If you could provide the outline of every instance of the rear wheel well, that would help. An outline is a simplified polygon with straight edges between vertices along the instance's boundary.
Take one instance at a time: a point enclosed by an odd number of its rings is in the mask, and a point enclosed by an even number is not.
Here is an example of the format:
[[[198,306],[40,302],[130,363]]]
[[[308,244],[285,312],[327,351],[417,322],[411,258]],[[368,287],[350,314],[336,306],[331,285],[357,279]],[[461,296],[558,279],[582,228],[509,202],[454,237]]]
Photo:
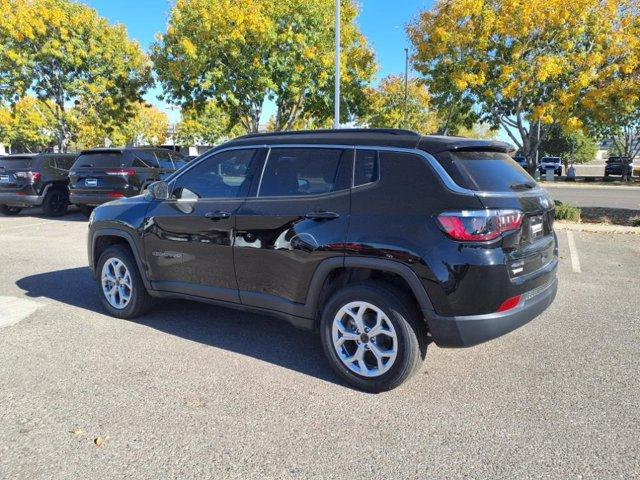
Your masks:
[[[129,243],[125,238],[115,235],[104,235],[97,237],[94,243],[93,254],[93,262],[94,266],[97,266],[98,261],[103,252],[108,248],[113,245],[122,245],[129,249],[133,255],[133,252]]]
[[[363,282],[369,280],[373,280],[389,284],[406,293],[413,303],[413,307],[420,310],[419,303],[412,289],[409,284],[401,275],[391,272],[374,268],[352,267],[343,267],[332,270],[327,277],[324,282],[318,297],[316,320],[318,322],[324,306],[329,298],[338,290],[350,284]]]

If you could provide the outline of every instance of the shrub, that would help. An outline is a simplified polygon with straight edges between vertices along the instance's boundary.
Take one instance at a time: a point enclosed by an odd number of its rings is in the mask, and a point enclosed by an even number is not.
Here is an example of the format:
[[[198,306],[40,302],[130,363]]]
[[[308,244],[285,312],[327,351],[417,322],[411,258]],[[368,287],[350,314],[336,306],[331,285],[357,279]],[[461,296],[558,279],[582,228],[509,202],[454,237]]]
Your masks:
[[[636,216],[631,218],[631,225],[634,227],[640,227],[640,216]]]
[[[555,213],[555,218],[558,220],[564,220],[574,222],[580,222],[581,218],[581,210],[580,208],[558,202],[556,202]]]

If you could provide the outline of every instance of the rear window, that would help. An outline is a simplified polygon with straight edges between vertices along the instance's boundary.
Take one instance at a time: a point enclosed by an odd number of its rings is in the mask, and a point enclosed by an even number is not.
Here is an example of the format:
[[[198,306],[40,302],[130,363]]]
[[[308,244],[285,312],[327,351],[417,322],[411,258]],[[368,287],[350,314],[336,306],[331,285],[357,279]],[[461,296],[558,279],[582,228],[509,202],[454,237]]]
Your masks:
[[[80,155],[73,166],[73,168],[93,167],[102,168],[116,168],[129,166],[125,156],[120,152],[96,152],[94,153],[85,153]]]
[[[32,158],[28,157],[0,157],[0,169],[12,170],[17,169],[30,169],[32,165]]]
[[[504,192],[525,189],[536,184],[532,177],[523,169],[508,155],[504,153],[476,151],[466,152],[447,152],[438,156],[438,161],[457,184],[461,187],[477,191],[497,191]]]

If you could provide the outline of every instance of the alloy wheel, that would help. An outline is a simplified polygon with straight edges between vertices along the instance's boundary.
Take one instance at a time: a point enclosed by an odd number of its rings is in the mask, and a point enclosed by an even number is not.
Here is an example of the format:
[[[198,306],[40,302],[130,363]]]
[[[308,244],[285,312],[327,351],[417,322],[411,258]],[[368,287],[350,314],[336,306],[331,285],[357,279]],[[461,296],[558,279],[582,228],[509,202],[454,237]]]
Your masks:
[[[393,365],[397,357],[398,341],[395,329],[389,318],[381,309],[370,303],[362,301],[348,303],[338,310],[334,318],[332,328],[332,339],[334,348],[341,362],[350,370],[359,375],[367,377],[379,377],[388,371]]]
[[[110,258],[104,263],[101,274],[101,282],[103,293],[111,306],[119,310],[125,309],[130,302],[133,291],[131,275],[126,266],[122,261],[117,258]]]

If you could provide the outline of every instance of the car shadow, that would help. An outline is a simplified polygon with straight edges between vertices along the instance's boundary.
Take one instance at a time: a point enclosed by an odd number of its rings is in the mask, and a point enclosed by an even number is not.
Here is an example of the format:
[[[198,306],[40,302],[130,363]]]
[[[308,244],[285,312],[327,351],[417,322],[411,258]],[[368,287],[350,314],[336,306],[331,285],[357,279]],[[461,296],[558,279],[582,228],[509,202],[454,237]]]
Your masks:
[[[134,322],[169,334],[206,345],[227,350],[254,358],[343,386],[347,386],[333,372],[324,357],[318,334],[296,329],[284,321],[265,316],[202,303],[179,300],[161,300],[152,311]],[[17,281],[16,285],[32,298],[43,297],[98,313],[106,314],[98,297],[97,285],[92,279],[87,267],[54,271],[25,277]]]
[[[18,218],[26,216],[45,220],[60,221],[87,222],[88,218],[83,214],[80,211],[76,206],[69,206],[68,211],[64,215],[57,217],[51,217],[44,214],[41,207],[28,208],[21,211],[18,216],[12,218]]]

